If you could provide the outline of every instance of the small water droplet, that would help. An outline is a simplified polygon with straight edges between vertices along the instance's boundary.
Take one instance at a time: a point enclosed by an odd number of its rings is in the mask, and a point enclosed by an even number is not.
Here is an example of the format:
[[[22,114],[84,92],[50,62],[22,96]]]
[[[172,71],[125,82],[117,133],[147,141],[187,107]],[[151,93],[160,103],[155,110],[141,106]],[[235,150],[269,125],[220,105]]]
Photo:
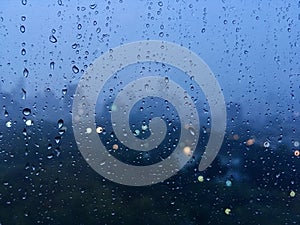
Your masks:
[[[47,157],[48,159],[52,159],[54,156],[54,154],[52,153],[50,154],[48,154]]]
[[[97,6],[97,4],[92,4],[88,7],[90,7],[90,9],[95,9]]]
[[[72,70],[76,75],[79,71],[78,67],[74,65],[72,68]]]
[[[21,55],[24,55],[22,56],[26,55],[26,50],[23,48],[21,51]]]
[[[53,70],[54,70],[54,62],[50,62],[50,69]]]
[[[164,78],[165,82],[165,83],[169,83],[169,78],[167,77]]]
[[[61,119],[59,119],[58,122],[58,127],[59,129],[62,128],[63,124],[64,126],[64,121]]]
[[[28,116],[31,114],[31,109],[27,108],[26,108],[24,109],[23,110],[23,115]]]
[[[62,90],[62,94],[65,95],[67,94],[67,89],[65,88],[63,89]]]
[[[11,126],[12,128],[12,122],[11,121],[7,121],[6,123],[6,127],[10,128]]]
[[[22,16],[21,19],[23,21],[25,21],[26,20],[26,16]]]
[[[202,28],[201,33],[205,33],[206,29],[204,28]]]
[[[22,87],[22,99],[25,100],[26,98],[26,89],[25,91]]]
[[[55,141],[57,145],[60,141],[62,139],[60,138],[62,137],[57,136],[56,138],[55,136]]]
[[[61,6],[62,4],[62,0],[58,0],[57,2],[59,3],[57,4]]]
[[[21,33],[24,33],[25,31],[25,26],[23,25],[21,25],[20,28]]]
[[[31,120],[26,120],[25,123],[27,126],[32,126],[33,125],[33,121]]]
[[[28,77],[29,73],[29,72],[26,67],[23,71],[23,75],[26,79]]]
[[[53,35],[50,35],[49,37],[49,41],[52,43],[56,43],[57,42],[57,38]]]
[[[25,5],[27,4],[27,0],[22,0],[22,4]]]
[[[190,133],[190,134],[194,136],[196,132],[194,128],[193,127],[189,127],[188,129]]]
[[[163,2],[161,1],[159,1],[158,4],[161,8],[163,6]]]

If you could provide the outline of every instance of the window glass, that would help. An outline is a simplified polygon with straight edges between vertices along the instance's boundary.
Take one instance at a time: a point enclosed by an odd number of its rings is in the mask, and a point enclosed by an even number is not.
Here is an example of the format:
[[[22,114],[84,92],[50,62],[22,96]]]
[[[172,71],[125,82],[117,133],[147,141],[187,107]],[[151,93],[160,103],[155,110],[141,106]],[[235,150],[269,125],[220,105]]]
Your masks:
[[[298,224],[300,220],[299,206],[300,192],[300,70],[299,60],[300,44],[300,1],[182,1],[148,1],[144,0],[124,1],[19,0],[1,2],[0,10],[0,224],[191,224]]]

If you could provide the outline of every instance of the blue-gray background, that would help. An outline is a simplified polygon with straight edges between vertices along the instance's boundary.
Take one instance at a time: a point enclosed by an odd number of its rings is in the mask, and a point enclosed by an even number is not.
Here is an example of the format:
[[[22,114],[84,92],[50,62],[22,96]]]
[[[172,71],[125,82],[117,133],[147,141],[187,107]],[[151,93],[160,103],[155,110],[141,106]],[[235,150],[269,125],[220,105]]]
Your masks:
[[[0,196],[1,200],[2,218],[6,217],[18,225],[30,218],[28,225],[40,221],[50,224],[51,219],[70,223],[95,219],[94,223],[109,221],[134,221],[135,217],[143,224],[157,224],[163,216],[178,215],[178,224],[197,224],[198,217],[214,224],[251,224],[247,219],[255,215],[253,224],[268,223],[271,218],[284,224],[290,224],[299,221],[298,199],[288,197],[291,190],[299,191],[299,158],[294,158],[293,153],[298,147],[300,136],[300,67],[299,63],[300,43],[300,1],[294,1],[96,1],[49,1],[27,0],[5,1],[0,2],[0,75],[1,113],[0,117],[1,177]],[[72,98],[65,93],[72,94],[80,78],[89,64],[103,53],[122,44],[145,39],[154,39],[174,42],[188,48],[200,56],[209,66],[216,76],[223,91],[229,111],[227,140],[220,152],[220,167],[216,162],[204,177],[206,182],[211,178],[212,182],[199,187],[197,170],[188,170],[193,176],[180,176],[159,186],[136,190],[110,183],[86,169],[86,163],[80,157],[71,134],[66,132],[67,137],[57,133],[57,124],[49,126],[45,121],[67,120],[70,116]],[[36,126],[24,128],[22,110],[25,106],[32,110],[30,117]],[[223,223],[214,218],[223,217],[225,207],[230,207],[237,217],[231,217]],[[252,149],[246,145],[247,138],[255,138],[257,145]],[[229,179],[233,182],[233,189],[225,189],[223,181]],[[272,144],[270,149],[261,147],[266,140]],[[242,137],[236,143],[231,136],[236,133]],[[7,121],[13,121],[12,129],[5,126]],[[191,179],[189,187],[185,186],[184,179]],[[288,147],[275,147],[283,141]],[[249,183],[238,183],[243,177]],[[140,209],[143,213],[137,215],[135,209]],[[184,186],[189,192],[181,191]],[[71,213],[65,210],[70,207]],[[48,150],[55,153],[48,154]]]

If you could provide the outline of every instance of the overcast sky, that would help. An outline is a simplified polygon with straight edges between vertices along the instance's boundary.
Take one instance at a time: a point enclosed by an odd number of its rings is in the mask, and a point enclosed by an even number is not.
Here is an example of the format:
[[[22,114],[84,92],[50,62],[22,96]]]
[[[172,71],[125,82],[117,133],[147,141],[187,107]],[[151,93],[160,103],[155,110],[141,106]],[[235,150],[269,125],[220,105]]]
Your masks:
[[[26,91],[28,97],[38,96],[49,88],[60,97],[63,88],[71,84],[77,84],[85,68],[104,52],[121,44],[139,40],[152,39],[164,40],[177,43],[189,48],[203,59],[209,66],[216,76],[222,89],[227,103],[234,101],[243,103],[245,110],[254,116],[258,116],[262,113],[272,111],[276,114],[289,117],[300,112],[300,67],[299,63],[300,43],[300,4],[295,1],[195,1],[110,1],[98,1],[96,6],[93,1],[69,1],[65,0],[49,1],[27,0],[20,1],[2,1],[0,7],[0,66],[1,92],[13,90],[16,83],[21,83]],[[27,68],[28,74],[22,72]],[[21,28],[22,24],[26,29]]]

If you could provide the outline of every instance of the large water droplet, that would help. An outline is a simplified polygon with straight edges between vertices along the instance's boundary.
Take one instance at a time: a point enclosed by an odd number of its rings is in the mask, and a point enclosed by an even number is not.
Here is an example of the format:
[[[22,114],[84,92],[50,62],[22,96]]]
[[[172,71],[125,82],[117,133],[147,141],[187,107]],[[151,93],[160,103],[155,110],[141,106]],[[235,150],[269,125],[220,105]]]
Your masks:
[[[56,43],[57,42],[57,38],[53,35],[50,35],[49,37],[49,41],[52,43]]]
[[[29,72],[26,67],[23,71],[23,75],[26,79],[28,77],[29,73]]]
[[[27,108],[25,108],[24,110],[23,108],[23,113],[25,116],[29,116],[31,113],[31,109]]]
[[[72,70],[76,75],[79,71],[78,67],[74,65],[72,68]]]

